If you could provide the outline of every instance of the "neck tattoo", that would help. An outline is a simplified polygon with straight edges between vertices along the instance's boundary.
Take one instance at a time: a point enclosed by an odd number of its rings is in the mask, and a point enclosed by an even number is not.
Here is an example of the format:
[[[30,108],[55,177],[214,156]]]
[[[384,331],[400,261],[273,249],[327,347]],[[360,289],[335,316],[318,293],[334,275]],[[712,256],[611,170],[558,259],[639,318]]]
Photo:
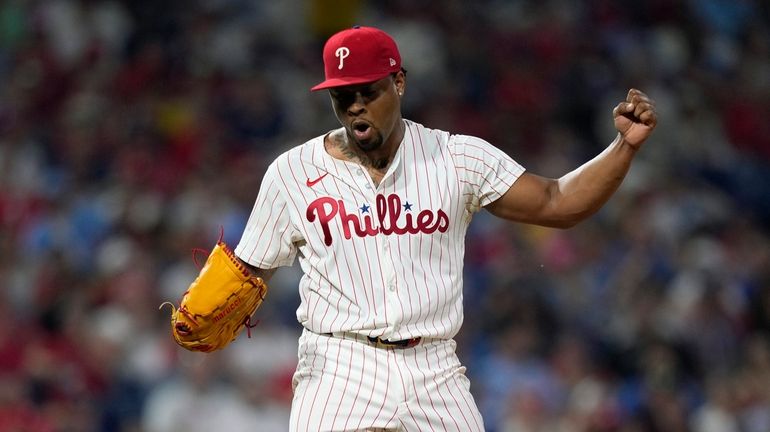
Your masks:
[[[334,140],[337,147],[344,156],[350,160],[358,163],[367,168],[372,168],[378,170],[382,170],[388,167],[389,158],[372,159],[365,155],[362,155],[354,151],[350,145],[343,139],[340,140]]]
[[[388,158],[384,158],[380,159],[371,161],[372,163],[372,167],[379,170],[384,170],[388,165]]]

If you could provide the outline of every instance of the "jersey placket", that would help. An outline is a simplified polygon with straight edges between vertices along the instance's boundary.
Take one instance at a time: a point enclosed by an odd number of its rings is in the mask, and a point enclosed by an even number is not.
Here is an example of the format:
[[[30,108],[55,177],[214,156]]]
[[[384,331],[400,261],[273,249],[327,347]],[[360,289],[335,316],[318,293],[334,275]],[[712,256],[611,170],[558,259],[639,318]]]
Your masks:
[[[387,327],[382,336],[385,339],[397,339],[397,337],[391,337],[399,331],[404,314],[398,290],[398,285],[396,275],[396,267],[392,258],[391,243],[394,237],[389,235],[376,236],[377,245],[383,265],[383,275],[385,294],[385,298],[388,306]],[[375,191],[375,195],[378,193],[385,193],[386,186],[392,183],[396,174],[396,169],[400,163],[401,153],[401,148],[399,148],[388,170]],[[377,214],[378,219],[381,215]]]
[[[378,255],[379,268],[383,285],[380,294],[385,302],[385,310],[374,312],[379,316],[381,312],[386,324],[385,335],[394,332],[394,323],[400,322],[402,314],[400,305],[395,297],[396,293],[395,272],[390,256],[388,236],[379,235],[373,238]],[[368,212],[374,221],[379,220],[380,215],[377,210],[376,201],[377,192],[391,172],[387,173],[380,184],[379,188],[375,186],[371,176],[362,167],[358,166],[350,170],[354,181],[358,186],[359,191],[365,196],[365,202],[358,208],[359,212]],[[373,294],[378,295],[376,289]],[[342,162],[349,165],[349,162]]]
[[[390,236],[379,236],[378,241],[378,246],[381,252],[381,260],[383,264],[383,277],[385,284],[385,296],[388,306],[388,326],[382,338],[389,339],[392,334],[398,332],[400,324],[403,318],[403,309],[397,288],[397,283],[394,264],[391,257],[390,244]]]
[[[362,190],[369,194],[373,197],[375,192],[372,179],[364,169],[360,167],[357,167],[354,172],[356,176],[356,182],[360,184],[364,182]]]

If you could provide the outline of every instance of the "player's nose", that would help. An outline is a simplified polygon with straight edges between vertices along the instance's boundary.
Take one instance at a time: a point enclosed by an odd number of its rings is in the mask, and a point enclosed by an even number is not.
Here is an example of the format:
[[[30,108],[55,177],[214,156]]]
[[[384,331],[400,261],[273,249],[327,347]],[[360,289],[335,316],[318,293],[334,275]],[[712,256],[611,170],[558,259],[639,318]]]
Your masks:
[[[356,116],[361,114],[366,111],[366,105],[363,97],[360,92],[357,92],[354,97],[347,110],[349,115]]]

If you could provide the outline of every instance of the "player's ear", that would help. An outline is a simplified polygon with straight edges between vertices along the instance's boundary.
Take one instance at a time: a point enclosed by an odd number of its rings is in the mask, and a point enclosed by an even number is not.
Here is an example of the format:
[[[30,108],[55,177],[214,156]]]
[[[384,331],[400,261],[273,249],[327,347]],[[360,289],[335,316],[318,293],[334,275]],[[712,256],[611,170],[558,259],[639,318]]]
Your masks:
[[[406,83],[405,76],[405,70],[402,70],[393,74],[393,82],[396,91],[399,96],[402,96],[405,90]]]

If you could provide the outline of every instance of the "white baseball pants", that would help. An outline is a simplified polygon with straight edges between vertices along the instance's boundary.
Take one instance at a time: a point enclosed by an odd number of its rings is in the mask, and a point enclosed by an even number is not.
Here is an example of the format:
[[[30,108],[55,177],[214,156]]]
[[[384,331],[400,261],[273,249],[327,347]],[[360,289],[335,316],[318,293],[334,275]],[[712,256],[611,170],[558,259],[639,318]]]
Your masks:
[[[376,347],[363,336],[336,337],[316,334],[305,329],[299,340],[299,361],[293,380],[294,393],[290,421],[290,432],[390,431],[409,432],[442,431],[483,432],[484,428],[479,411],[469,390],[469,381],[455,353],[456,343],[452,340],[425,340],[413,348],[388,348]]]

